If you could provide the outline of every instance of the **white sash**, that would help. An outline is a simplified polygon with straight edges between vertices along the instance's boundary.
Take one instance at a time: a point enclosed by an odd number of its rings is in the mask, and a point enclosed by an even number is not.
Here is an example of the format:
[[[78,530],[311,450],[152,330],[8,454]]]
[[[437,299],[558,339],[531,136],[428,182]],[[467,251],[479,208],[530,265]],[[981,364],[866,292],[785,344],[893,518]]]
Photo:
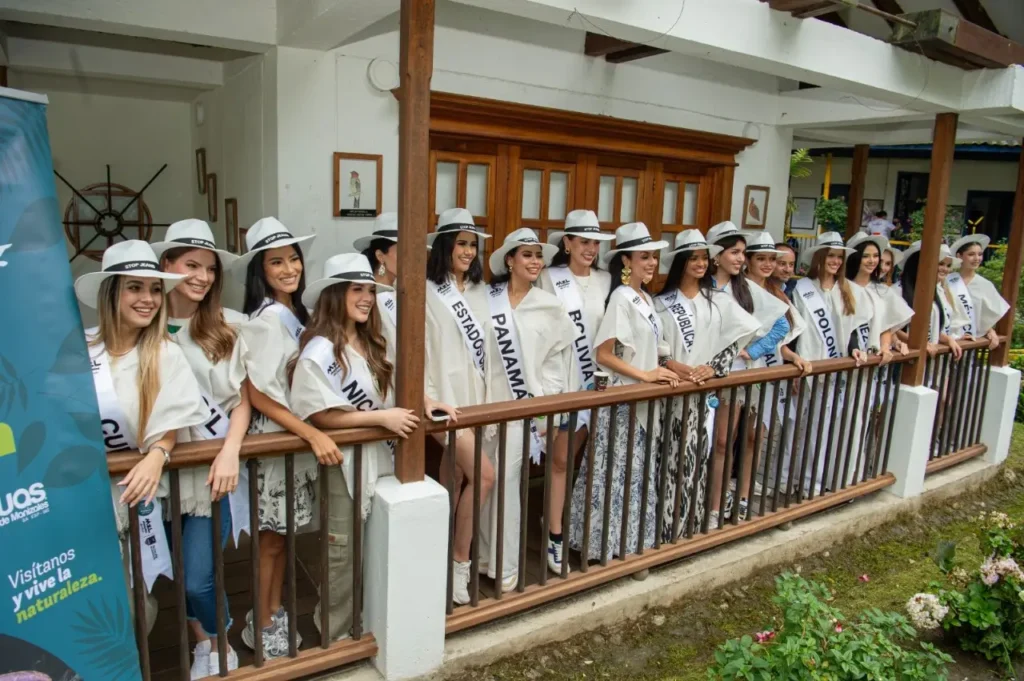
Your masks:
[[[765,425],[770,427],[770,420],[773,408],[778,410],[780,417],[783,413],[786,400],[788,396],[788,381],[783,382],[776,394],[774,386],[769,384],[765,386],[767,391],[765,401],[768,406],[762,413],[762,419]],[[780,345],[768,352],[763,356],[767,367],[783,366],[784,362]]]
[[[691,353],[695,340],[695,317],[692,302],[678,290],[658,296],[666,309],[675,321],[677,325],[687,353]]]
[[[513,317],[513,312],[507,293],[508,283],[490,287],[488,296],[493,328],[501,360],[509,386],[514,399],[519,400],[533,397],[526,383],[522,349]],[[534,463],[540,463],[543,443],[538,431],[535,419],[530,419],[531,440],[530,457]]]
[[[377,296],[387,313],[392,325],[397,326],[397,302],[395,292],[381,292],[377,293]]]
[[[627,295],[634,306],[635,306],[643,317],[647,319],[657,339],[661,337],[661,328],[659,318],[652,308],[647,302],[645,297],[631,288]]]
[[[952,322],[953,310],[940,283],[936,288],[938,298],[942,307],[943,317],[943,326],[942,333],[948,336],[951,336],[952,328]]]
[[[973,304],[973,299],[966,284],[959,273],[952,273],[947,276],[946,282],[953,294],[959,299],[967,313],[969,323],[963,327],[963,335],[971,334],[972,336],[977,325],[977,316],[975,307]]]
[[[461,332],[467,349],[470,354],[479,373],[483,376],[485,369],[486,346],[484,330],[475,318],[469,305],[452,280],[450,279],[440,286],[429,280],[427,281],[428,287],[448,308]]]
[[[237,548],[241,533],[251,534],[250,525],[248,471],[245,465],[241,464],[239,468],[237,489],[228,495],[232,524],[233,539]],[[200,390],[201,396],[209,411],[210,415],[206,422],[196,429],[199,438],[205,440],[226,439],[230,426],[230,416],[204,391]]]
[[[113,452],[138,450],[137,442],[118,401],[114,386],[109,356],[103,343],[89,346],[90,363],[97,397],[106,452]],[[149,592],[157,577],[162,574],[173,580],[172,562],[162,519],[162,506],[159,499],[155,499],[149,504],[143,502],[138,505],[138,525],[140,533],[140,548],[142,555],[143,577]],[[96,337],[99,329],[93,328],[86,331],[86,338]]]
[[[559,267],[548,270],[556,294],[568,312],[570,318],[578,332],[573,344],[577,358],[581,386],[581,390],[590,390],[593,382],[593,376],[596,370],[596,364],[593,357],[593,349],[589,341],[590,331],[587,326],[583,309],[583,301],[577,282],[568,267]]]
[[[811,314],[811,322],[825,346],[829,358],[843,357],[844,353],[836,337],[835,323],[825,304],[824,300],[821,294],[809,278],[805,277],[797,282],[795,289],[796,293],[800,295]]]
[[[254,319],[268,309],[275,313],[286,327],[293,339],[297,342],[305,328],[293,312],[286,306],[281,303],[266,299],[262,307],[253,315]]]
[[[870,334],[870,323],[865,323],[857,328],[856,338],[859,350],[866,352],[870,346],[869,342]]]

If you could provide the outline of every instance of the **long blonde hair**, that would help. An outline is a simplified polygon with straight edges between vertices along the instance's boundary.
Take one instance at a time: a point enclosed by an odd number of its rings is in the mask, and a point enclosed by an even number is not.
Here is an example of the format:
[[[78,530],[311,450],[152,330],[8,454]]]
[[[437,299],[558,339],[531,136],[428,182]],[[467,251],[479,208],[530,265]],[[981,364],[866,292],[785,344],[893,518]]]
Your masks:
[[[170,339],[166,330],[167,320],[166,304],[162,302],[155,318],[149,325],[141,330],[135,345],[138,351],[139,369],[136,382],[139,401],[137,440],[141,446],[161,384],[159,364],[162,342]],[[98,329],[97,336],[90,340],[90,345],[104,344],[109,350],[111,342],[121,337],[124,331],[119,311],[120,299],[128,276],[111,276],[101,283],[97,299]],[[119,357],[110,354],[111,364]]]
[[[215,364],[231,357],[238,333],[225,321],[221,299],[223,284],[223,268],[219,257],[214,253],[216,265],[216,274],[213,284],[199,305],[189,324],[189,335],[202,350],[211,363]],[[181,247],[167,250],[161,258],[160,268],[166,272],[167,265],[176,261],[188,252],[194,250],[202,250],[188,247]],[[169,296],[169,290],[164,294]]]
[[[845,256],[844,254],[843,262],[835,276],[840,290],[843,307],[843,312],[844,316],[851,316],[855,314],[856,308],[854,297],[848,281],[845,276]],[[823,248],[813,255],[809,271],[807,276],[812,279],[816,279],[820,280],[820,276],[824,271],[824,265],[830,249]]]

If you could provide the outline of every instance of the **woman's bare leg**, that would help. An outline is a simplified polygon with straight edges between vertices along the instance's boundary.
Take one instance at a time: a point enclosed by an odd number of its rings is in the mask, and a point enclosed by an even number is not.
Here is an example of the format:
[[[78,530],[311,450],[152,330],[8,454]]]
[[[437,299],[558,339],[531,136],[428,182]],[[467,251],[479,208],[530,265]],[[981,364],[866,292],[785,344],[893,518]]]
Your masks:
[[[562,533],[562,519],[564,510],[569,438],[569,432],[560,430],[555,438],[552,462],[552,471],[548,512],[549,532],[557,535]],[[577,453],[586,440],[589,430],[585,427],[577,431],[574,439],[574,443]],[[576,451],[571,455],[575,457]]]
[[[455,536],[453,551],[453,557],[456,562],[468,562],[473,536],[473,504],[474,494],[479,495],[481,506],[490,493],[496,480],[493,466],[487,456],[481,456],[480,488],[475,490],[474,477],[474,460],[475,438],[473,431],[468,431],[456,439],[455,451],[457,468],[461,470],[466,482],[456,509]]]

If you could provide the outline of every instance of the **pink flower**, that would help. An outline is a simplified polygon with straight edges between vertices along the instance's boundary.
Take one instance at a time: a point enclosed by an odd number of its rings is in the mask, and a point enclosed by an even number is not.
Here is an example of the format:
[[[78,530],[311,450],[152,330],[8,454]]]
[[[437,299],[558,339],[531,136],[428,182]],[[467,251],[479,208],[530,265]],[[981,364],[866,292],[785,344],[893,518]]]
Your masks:
[[[858,578],[860,582],[864,582],[865,583],[870,581],[870,577],[866,574],[862,574]]]
[[[836,624],[835,628],[835,632],[838,633],[842,633],[843,629],[842,625],[840,624]]]
[[[756,642],[760,644],[763,643],[769,642],[775,638],[775,633],[769,629],[765,631],[755,633],[754,637]]]

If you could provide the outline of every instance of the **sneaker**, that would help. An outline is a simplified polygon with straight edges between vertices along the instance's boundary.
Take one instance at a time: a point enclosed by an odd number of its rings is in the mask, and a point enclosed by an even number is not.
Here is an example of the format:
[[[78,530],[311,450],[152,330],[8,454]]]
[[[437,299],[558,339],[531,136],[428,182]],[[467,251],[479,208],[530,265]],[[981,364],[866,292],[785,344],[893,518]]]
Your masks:
[[[718,528],[720,513],[719,511],[712,511],[709,513],[708,526],[708,531],[714,530]]]
[[[268,627],[262,629],[262,636],[263,654],[265,660],[286,656],[288,652],[287,630],[280,627],[280,623],[276,613],[272,617],[272,624]],[[255,650],[254,617],[253,611],[251,609],[246,616],[246,624],[242,631],[241,636],[243,642],[250,650]]]
[[[215,651],[210,653],[208,660],[209,664],[208,671],[208,676],[219,676],[220,672],[219,657],[219,653]],[[229,645],[227,653],[227,671],[230,672],[238,669],[239,661],[236,653]]]
[[[287,655],[288,641],[288,630],[289,622],[287,613],[282,606],[278,611],[272,614],[272,621],[278,625],[285,641],[285,650]],[[302,638],[298,631],[296,631],[296,649],[300,648],[302,644]]]
[[[469,561],[463,562],[453,561],[453,572],[452,579],[453,583],[452,598],[453,602],[458,605],[463,605],[470,602],[470,597],[468,589],[470,578],[470,568],[471,564]]]
[[[516,589],[518,582],[518,574],[513,574],[509,576],[502,579],[501,582],[502,593],[508,593]]]
[[[194,660],[191,669],[190,679],[193,681],[209,676],[209,660],[211,653],[211,647],[210,640],[198,641],[193,651]]]
[[[547,544],[547,563],[550,570],[561,576],[563,564],[563,541],[558,541],[552,540],[549,536]]]

